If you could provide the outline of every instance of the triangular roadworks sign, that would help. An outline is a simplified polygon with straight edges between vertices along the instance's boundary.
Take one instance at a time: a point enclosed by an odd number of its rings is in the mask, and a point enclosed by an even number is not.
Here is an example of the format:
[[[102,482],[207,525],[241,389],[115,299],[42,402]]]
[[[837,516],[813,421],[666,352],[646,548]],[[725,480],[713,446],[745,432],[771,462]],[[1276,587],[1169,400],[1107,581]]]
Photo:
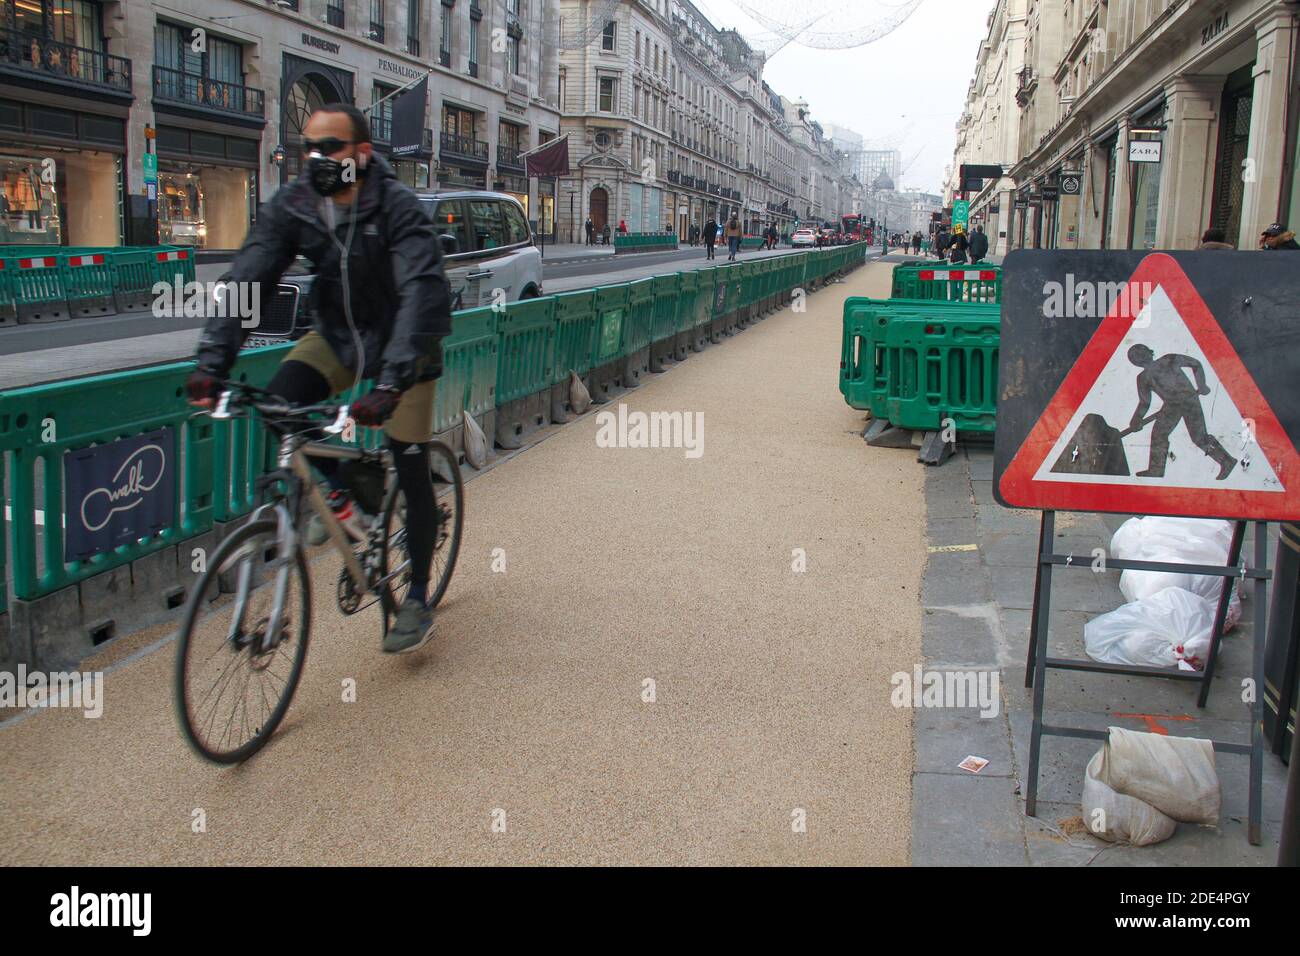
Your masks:
[[[1183,270],[1171,256],[1157,253],[1144,258],[1002,475],[999,490],[1006,503],[1024,508],[1253,519],[1300,518],[1300,456],[1222,329]]]

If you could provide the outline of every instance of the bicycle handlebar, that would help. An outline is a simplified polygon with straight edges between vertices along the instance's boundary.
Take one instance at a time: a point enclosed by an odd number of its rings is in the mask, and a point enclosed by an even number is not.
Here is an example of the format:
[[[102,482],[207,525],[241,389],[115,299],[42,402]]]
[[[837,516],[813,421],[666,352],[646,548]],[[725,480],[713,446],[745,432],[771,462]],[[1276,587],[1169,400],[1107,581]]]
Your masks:
[[[343,431],[349,408],[347,404],[342,405],[322,403],[307,405],[291,405],[266,390],[242,382],[225,381],[215,407],[210,414],[212,418],[222,420],[231,418],[230,407],[232,402],[237,406],[252,408],[265,417],[272,419],[295,419],[318,415],[335,419],[333,423],[322,430],[329,434],[337,434]],[[262,400],[257,396],[265,396],[273,400]]]

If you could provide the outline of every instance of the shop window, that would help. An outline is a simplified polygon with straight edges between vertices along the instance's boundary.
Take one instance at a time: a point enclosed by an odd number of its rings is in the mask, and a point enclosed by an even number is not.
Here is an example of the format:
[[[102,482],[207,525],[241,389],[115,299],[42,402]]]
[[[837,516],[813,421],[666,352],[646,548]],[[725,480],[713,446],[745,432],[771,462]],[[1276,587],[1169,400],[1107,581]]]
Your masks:
[[[0,156],[0,242],[14,244],[41,245],[59,245],[62,235],[55,182],[46,182],[42,174],[46,168],[39,159]]]
[[[1248,156],[1250,127],[1253,102],[1253,78],[1248,67],[1230,76],[1226,84],[1222,101],[1217,162],[1215,172],[1214,200],[1211,212],[1211,227],[1223,230],[1232,244],[1238,241],[1241,222],[1241,209],[1244,192],[1244,164]]]

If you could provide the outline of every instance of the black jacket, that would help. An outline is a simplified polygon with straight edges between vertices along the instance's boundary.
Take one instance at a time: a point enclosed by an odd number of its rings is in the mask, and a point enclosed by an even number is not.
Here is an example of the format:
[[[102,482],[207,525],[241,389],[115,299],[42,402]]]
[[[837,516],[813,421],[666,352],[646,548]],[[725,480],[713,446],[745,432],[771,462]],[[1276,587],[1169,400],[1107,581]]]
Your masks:
[[[351,214],[356,219],[348,262],[351,310],[364,355],[364,376],[403,391],[421,380],[439,377],[443,368],[440,339],[451,332],[450,294],[435,228],[412,190],[398,182],[389,163],[374,154],[352,210],[341,212],[332,239],[321,212],[323,201],[303,176],[278,190],[263,209],[222,281],[259,282],[265,312],[281,276],[299,253],[311,263],[314,276],[309,296],[315,331],[326,339],[344,366],[356,368],[355,341],[344,310],[340,263]],[[229,372],[250,329],[242,328],[239,318],[210,318],[199,343],[198,366],[222,378]]]
[[[974,263],[981,260],[988,254],[988,239],[985,233],[976,232],[971,235],[969,239],[971,258]]]

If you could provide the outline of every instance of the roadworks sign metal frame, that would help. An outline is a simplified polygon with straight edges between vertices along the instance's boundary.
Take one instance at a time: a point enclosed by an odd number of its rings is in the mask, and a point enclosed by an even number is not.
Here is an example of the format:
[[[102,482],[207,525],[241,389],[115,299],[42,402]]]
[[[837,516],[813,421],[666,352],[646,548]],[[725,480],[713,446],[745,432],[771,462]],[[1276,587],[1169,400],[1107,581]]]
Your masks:
[[[1217,752],[1249,755],[1248,835],[1252,845],[1262,842],[1263,666],[1267,631],[1268,521],[1300,519],[1300,458],[1295,449],[1300,426],[1300,400],[1293,386],[1300,331],[1291,320],[1300,280],[1284,257],[1228,252],[1169,253],[1017,251],[1004,262],[994,494],[1006,506],[1043,511],[1025,684],[1035,690],[1025,813],[1035,816],[1042,736],[1107,740],[1106,729],[1048,724],[1044,718],[1048,669],[1187,680],[1199,686],[1198,708],[1207,703],[1234,580],[1254,585],[1253,695],[1249,695],[1250,741],[1211,740]],[[1092,559],[1054,553],[1056,510],[1225,518],[1236,522],[1226,565],[1210,566],[1106,558],[1104,571],[1149,570],[1211,575],[1223,580],[1204,671],[1113,664],[1049,655],[1051,581],[1055,568],[1095,570]],[[1253,561],[1242,562],[1243,540],[1249,522],[1254,522]]]

